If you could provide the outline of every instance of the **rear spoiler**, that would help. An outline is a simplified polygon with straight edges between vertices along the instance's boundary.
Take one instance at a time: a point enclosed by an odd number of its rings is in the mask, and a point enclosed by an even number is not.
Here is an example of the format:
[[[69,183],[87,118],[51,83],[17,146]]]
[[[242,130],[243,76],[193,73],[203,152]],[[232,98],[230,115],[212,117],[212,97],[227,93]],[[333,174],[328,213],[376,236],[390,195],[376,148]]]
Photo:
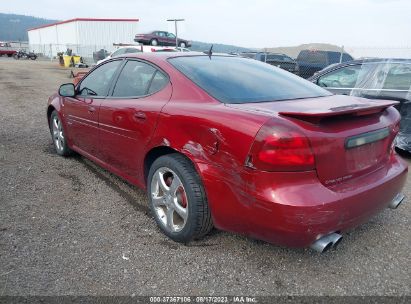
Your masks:
[[[382,111],[391,106],[399,104],[399,102],[390,100],[376,100],[371,103],[363,104],[352,104],[344,106],[332,107],[326,110],[322,109],[309,109],[300,112],[296,111],[280,111],[279,114],[286,116],[308,121],[313,122],[317,122],[325,118],[336,116],[348,115],[353,116],[361,116],[374,114]]]

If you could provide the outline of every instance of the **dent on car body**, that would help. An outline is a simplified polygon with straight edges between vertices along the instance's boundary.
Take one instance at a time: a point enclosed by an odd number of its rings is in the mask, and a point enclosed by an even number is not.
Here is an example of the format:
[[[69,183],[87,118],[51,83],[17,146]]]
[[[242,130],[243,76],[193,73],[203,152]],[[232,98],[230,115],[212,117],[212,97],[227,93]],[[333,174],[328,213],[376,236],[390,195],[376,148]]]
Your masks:
[[[255,189],[255,186],[242,176],[243,172],[243,167],[231,153],[224,149],[225,139],[219,130],[215,128],[205,128],[203,133],[200,137],[199,142],[188,140],[182,148],[182,152],[195,158],[197,162],[200,162],[209,167],[206,175],[203,175],[204,178],[212,182],[217,181],[228,188],[225,189],[237,198],[239,202],[246,206],[249,206],[255,202],[254,196],[250,196],[250,193],[254,193]],[[217,164],[212,158],[213,156],[218,157],[220,161],[218,171],[211,168]]]

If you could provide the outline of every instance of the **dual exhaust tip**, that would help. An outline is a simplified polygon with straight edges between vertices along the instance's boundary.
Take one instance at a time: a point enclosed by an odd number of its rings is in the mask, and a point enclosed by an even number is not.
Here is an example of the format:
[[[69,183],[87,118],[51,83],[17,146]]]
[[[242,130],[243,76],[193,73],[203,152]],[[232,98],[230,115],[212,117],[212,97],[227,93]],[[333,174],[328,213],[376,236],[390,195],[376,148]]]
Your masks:
[[[326,235],[315,241],[310,247],[312,249],[320,253],[326,252],[327,251],[332,248],[335,248],[341,241],[343,237],[340,234],[336,233],[333,233]]]
[[[331,233],[320,238],[313,243],[310,247],[312,249],[320,253],[326,252],[327,251],[332,248],[335,248],[341,241],[343,237],[340,234],[336,233]],[[398,193],[390,203],[388,206],[391,209],[397,209],[399,205],[403,202],[405,197],[402,193]]]

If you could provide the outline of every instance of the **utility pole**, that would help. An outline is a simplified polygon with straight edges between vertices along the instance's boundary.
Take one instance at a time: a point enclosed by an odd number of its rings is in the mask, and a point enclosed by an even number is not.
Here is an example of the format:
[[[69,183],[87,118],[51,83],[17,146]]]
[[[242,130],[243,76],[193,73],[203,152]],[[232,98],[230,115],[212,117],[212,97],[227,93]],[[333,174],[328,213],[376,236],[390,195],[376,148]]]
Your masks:
[[[178,37],[177,26],[177,22],[181,21],[185,21],[185,19],[167,19],[167,21],[172,22],[176,23],[175,24],[175,31],[176,45],[176,49],[178,46]]]
[[[340,54],[340,58],[339,63],[342,63],[343,59],[344,50],[344,46],[342,46],[341,49]]]

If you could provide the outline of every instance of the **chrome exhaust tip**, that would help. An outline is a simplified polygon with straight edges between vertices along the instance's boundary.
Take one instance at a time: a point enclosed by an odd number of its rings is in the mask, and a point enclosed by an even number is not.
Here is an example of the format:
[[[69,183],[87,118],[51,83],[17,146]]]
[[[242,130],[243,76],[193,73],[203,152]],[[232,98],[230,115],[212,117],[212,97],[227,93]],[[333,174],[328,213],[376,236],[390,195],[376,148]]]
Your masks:
[[[332,233],[327,235],[326,235],[315,241],[310,247],[312,249],[320,253],[321,253],[325,252],[334,247],[334,248],[340,243],[342,239],[342,235],[341,235],[337,233]]]
[[[398,208],[399,205],[404,201],[405,197],[402,193],[398,193],[390,203],[388,206],[390,209],[394,209]]]

